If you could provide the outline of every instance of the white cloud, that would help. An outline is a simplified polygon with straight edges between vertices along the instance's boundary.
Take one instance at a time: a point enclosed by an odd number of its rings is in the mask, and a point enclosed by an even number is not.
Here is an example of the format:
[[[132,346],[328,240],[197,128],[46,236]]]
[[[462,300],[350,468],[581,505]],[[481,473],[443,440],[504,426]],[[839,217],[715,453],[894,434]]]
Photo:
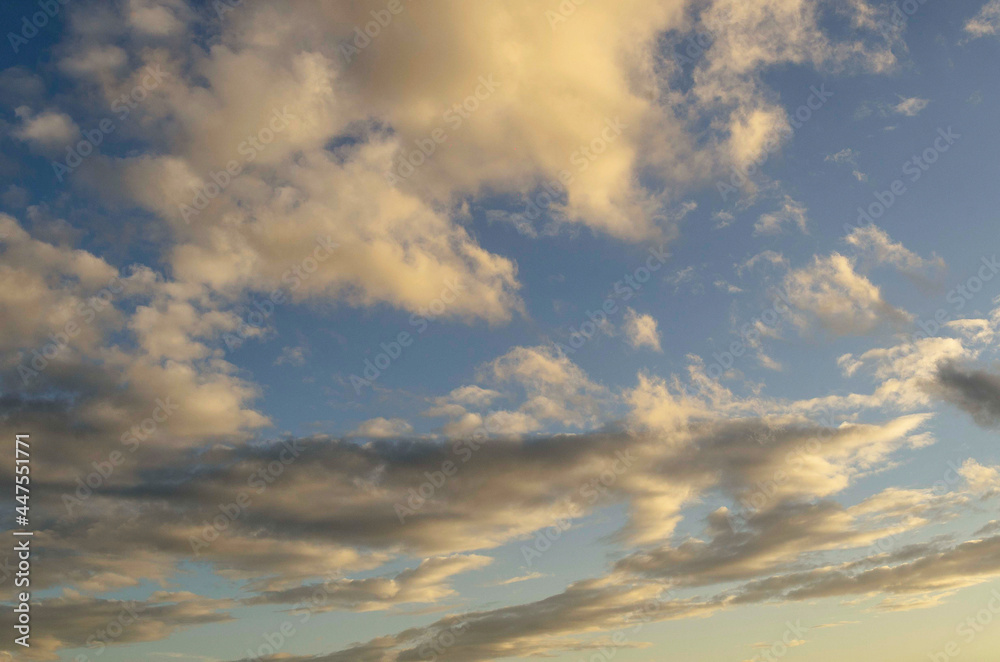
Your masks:
[[[881,290],[865,277],[856,272],[853,260],[838,253],[834,253],[826,257],[816,256],[810,266],[791,271],[785,276],[784,285],[789,300],[798,310],[793,319],[801,330],[807,330],[815,320],[821,328],[839,335],[863,335],[884,327],[897,327],[912,320],[912,315],[887,303],[882,297]]]
[[[306,356],[308,352],[307,348],[300,346],[287,346],[282,348],[281,352],[274,362],[275,365],[282,365],[303,366],[306,361]]]
[[[978,13],[965,24],[964,28],[965,32],[969,34],[970,39],[996,35],[1000,30],[1000,0],[991,0],[984,4]]]
[[[388,419],[384,417],[377,417],[363,422],[348,435],[355,436],[366,437],[376,439],[398,437],[412,433],[413,429],[412,425],[405,420],[400,418],[396,418]]]
[[[631,308],[627,308],[624,322],[624,330],[627,341],[634,348],[648,347],[656,352],[662,352],[656,319],[647,314],[639,314]]]
[[[844,240],[857,250],[862,260],[874,265],[885,264],[896,268],[901,272],[911,276],[925,277],[932,274],[939,275],[944,271],[945,262],[939,257],[928,259],[923,258],[908,249],[901,243],[892,241],[886,232],[876,225],[855,228]]]
[[[803,232],[807,232],[807,210],[803,205],[786,195],[781,206],[778,210],[761,215],[754,226],[754,234],[774,234],[780,232],[785,224],[792,224],[796,226]]]
[[[916,97],[907,98],[900,96],[900,102],[893,106],[893,110],[898,114],[911,117],[918,115],[929,103],[929,100]]]
[[[12,135],[17,139],[27,142],[40,151],[47,154],[56,154],[79,135],[79,128],[76,124],[67,114],[51,110],[47,110],[35,115],[26,107],[19,107],[16,113],[21,122],[14,130]]]

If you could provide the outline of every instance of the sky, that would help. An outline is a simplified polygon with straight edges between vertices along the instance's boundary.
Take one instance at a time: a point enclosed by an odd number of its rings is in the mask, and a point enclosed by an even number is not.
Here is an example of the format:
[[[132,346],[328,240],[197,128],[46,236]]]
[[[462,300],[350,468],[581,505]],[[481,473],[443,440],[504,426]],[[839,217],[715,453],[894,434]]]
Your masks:
[[[994,661],[1000,642],[1000,252],[997,235],[1000,81],[1000,0],[541,0],[471,1],[23,0],[0,7],[0,474],[7,494],[14,495],[16,435],[30,434],[30,524],[15,525],[16,500],[3,499],[4,530],[31,530],[30,648],[15,643],[16,551],[1,551],[2,661],[385,662],[549,659],[557,662]]]

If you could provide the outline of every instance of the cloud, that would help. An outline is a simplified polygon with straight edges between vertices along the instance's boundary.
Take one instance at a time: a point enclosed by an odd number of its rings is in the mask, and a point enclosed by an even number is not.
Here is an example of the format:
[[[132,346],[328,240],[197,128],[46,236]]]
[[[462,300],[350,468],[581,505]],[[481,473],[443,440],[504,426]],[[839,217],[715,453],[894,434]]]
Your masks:
[[[806,208],[800,203],[786,195],[780,209],[766,213],[760,216],[754,226],[754,234],[774,234],[780,232],[785,225],[793,224],[799,228],[803,233],[807,232]]]
[[[994,428],[1000,425],[1000,375],[989,371],[975,369],[952,362],[945,362],[940,365],[930,388],[934,394],[953,404],[971,415],[977,424],[989,428]]]
[[[785,276],[784,285],[789,301],[800,311],[793,319],[800,329],[807,329],[814,321],[823,329],[837,335],[863,335],[884,327],[895,328],[912,321],[912,315],[887,303],[883,298],[880,289],[865,277],[856,272],[854,260],[838,253],[824,257],[816,256],[810,266],[791,271]]]
[[[890,610],[929,606],[936,603],[935,598],[913,597],[928,593],[943,592],[977,584],[1000,575],[1000,536],[967,541],[943,551],[931,550],[909,562],[866,569],[850,564],[840,569],[822,568],[749,582],[735,597],[735,603],[743,603],[777,599],[794,601],[855,595],[890,594],[876,608],[883,610]]]
[[[380,661],[389,662],[405,660],[432,653],[443,662],[491,660],[503,657],[519,657],[545,655],[561,652],[596,650],[611,645],[607,639],[585,637],[589,632],[634,628],[635,624],[709,615],[722,607],[720,603],[661,598],[662,588],[650,585],[618,585],[606,579],[593,579],[573,583],[562,593],[531,603],[483,611],[469,612],[445,617],[429,625],[374,639],[337,652],[306,658],[292,658],[292,662],[315,662]],[[639,645],[619,640],[615,647]]]
[[[538,422],[555,421],[565,425],[580,427],[595,423],[599,415],[607,390],[593,381],[557,347],[544,345],[532,347],[516,347],[505,354],[480,368],[480,375],[497,383],[517,385],[523,391],[524,401],[518,411]]]
[[[964,29],[969,36],[969,40],[983,37],[996,35],[1000,29],[1000,0],[991,0],[984,4],[978,13],[965,24]]]
[[[896,535],[926,523],[923,514],[945,508],[953,513],[967,504],[967,499],[953,496],[935,497],[930,491],[906,493],[890,490],[872,497],[852,509],[827,500],[811,503],[779,498],[776,503],[761,507],[754,496],[744,501],[747,506],[740,517],[723,506],[708,516],[706,536],[688,538],[679,543],[630,554],[615,564],[618,570],[668,582],[674,586],[695,586],[749,579],[787,569],[808,553],[865,547],[882,538]],[[807,456],[800,456],[800,463],[811,461]]]
[[[265,591],[243,601],[245,605],[283,604],[320,603],[312,610],[321,612],[339,610],[362,612],[385,610],[398,605],[417,603],[435,603],[456,593],[446,582],[454,575],[482,568],[490,564],[493,559],[480,555],[455,555],[425,559],[415,568],[402,571],[393,577],[374,577],[366,579],[334,579],[321,584],[311,584],[275,591]]]
[[[74,77],[101,79],[116,75],[126,67],[128,60],[128,53],[120,47],[112,45],[94,45],[84,50],[75,52],[72,56],[65,58],[59,62],[59,69],[64,73]]]
[[[834,154],[831,154],[824,157],[824,161],[831,161],[835,163],[848,163],[857,167],[857,159],[860,154],[855,150],[851,148],[846,148]]]
[[[194,18],[194,12],[181,0],[128,0],[128,24],[133,27],[140,33],[156,37],[162,37],[178,35],[186,28],[186,24]]]
[[[539,572],[529,572],[523,575],[513,577],[495,582],[493,586],[504,586],[549,576]]]
[[[307,348],[300,346],[295,347],[287,346],[282,348],[281,352],[274,362],[275,365],[282,365],[303,366],[306,361],[306,356],[308,352]]]
[[[554,28],[536,1],[412,3],[360,52],[347,49],[371,10],[352,3],[246,4],[220,20],[179,0],[66,7],[66,38],[52,49],[54,65],[85,128],[155,71],[163,73],[102,151],[77,168],[66,192],[95,194],[94,206],[73,205],[74,215],[120,213],[149,221],[148,266],[125,265],[76,247],[82,235],[41,207],[27,210],[28,226],[0,214],[3,382],[21,385],[19,370],[81,314],[87,319],[69,348],[49,358],[32,383],[0,397],[0,434],[28,429],[48,441],[33,453],[37,550],[60,563],[36,567],[32,586],[66,591],[35,606],[51,629],[38,640],[44,654],[75,646],[122,605],[93,595],[171,581],[194,562],[246,591],[238,602],[158,591],[145,602],[148,616],[120,642],[154,641],[191,625],[226,621],[231,607],[295,604],[318,588],[329,592],[329,609],[388,610],[406,604],[435,604],[455,597],[454,578],[491,562],[474,551],[514,543],[567,518],[578,521],[614,504],[626,513],[612,540],[629,561],[614,576],[572,583],[564,592],[527,604],[459,613],[315,659],[409,660],[447,631],[461,632],[440,659],[471,660],[585,651],[609,644],[600,632],[649,620],[705,616],[727,605],[730,597],[678,599],[664,593],[663,578],[693,586],[784,571],[811,551],[850,550],[880,533],[913,528],[947,511],[951,503],[916,490],[888,491],[858,506],[841,506],[831,499],[895,459],[899,451],[928,443],[926,412],[838,426],[810,419],[815,403],[735,396],[693,359],[686,378],[702,390],[691,395],[677,378],[643,374],[623,393],[608,389],[553,345],[517,345],[480,365],[475,382],[423,400],[445,423],[431,435],[415,434],[412,422],[383,411],[344,435],[266,440],[270,420],[255,404],[264,391],[226,355],[239,341],[273,336],[271,323],[249,324],[249,314],[282,305],[340,305],[401,311],[414,319],[502,325],[526,313],[518,263],[480,235],[475,209],[486,198],[541,211],[523,238],[582,228],[624,243],[671,238],[694,203],[682,202],[692,187],[752,164],[791,138],[790,107],[766,85],[772,71],[806,67],[822,73],[891,71],[898,37],[880,34],[868,3],[719,0],[694,10],[679,0],[588,5]],[[851,260],[834,255],[788,275],[793,303],[825,326],[875,327],[905,313],[889,306]],[[845,359],[844,366],[871,367],[899,393],[880,402],[922,404],[931,400],[932,360],[972,355],[966,344],[956,341]],[[72,118],[45,102],[42,80],[15,73],[2,76],[3,93],[25,92],[37,114],[22,106],[11,135],[38,152],[56,154],[80,132]],[[784,469],[788,455],[819,444],[758,512],[726,531],[725,511],[715,510],[703,540],[675,535],[688,507],[716,499],[735,506]],[[664,57],[664,45],[710,26],[714,43],[685,67]],[[661,350],[656,319],[628,309],[625,336],[633,346]],[[871,235],[864,250],[899,269],[928,266],[885,237]],[[757,220],[761,232],[806,225],[805,207],[786,196],[782,208]],[[284,347],[275,363],[303,364],[305,347]],[[989,481],[989,467],[967,465],[970,487]],[[850,22],[852,35],[834,38],[820,26]],[[764,253],[746,262],[787,266],[780,253]],[[120,239],[99,231],[85,237],[89,248]],[[951,381],[944,392],[955,401],[974,390]],[[106,301],[103,289],[117,275],[123,287]]]
[[[18,659],[48,661],[60,659],[59,650],[89,647],[93,648],[161,640],[180,630],[204,624],[226,622],[234,619],[224,610],[236,606],[232,601],[206,598],[187,592],[156,591],[143,601],[127,601],[92,598],[73,591],[64,591],[63,596],[32,601],[32,616],[45,620],[46,628],[40,633],[32,632],[31,647],[18,652]],[[13,618],[9,608],[3,619],[8,623],[7,629],[12,629]]]
[[[777,267],[787,267],[788,261],[782,254],[776,251],[768,249],[752,256],[742,263],[735,265],[738,274],[741,275],[746,271],[754,268],[760,264],[768,264]]]
[[[911,277],[926,279],[932,276],[940,276],[946,267],[942,258],[936,257],[929,259],[923,258],[914,253],[898,242],[893,242],[885,231],[874,225],[869,226],[856,228],[845,237],[845,241],[857,251],[862,261],[870,265],[888,265]]]
[[[379,417],[365,421],[349,434],[353,436],[357,436],[373,438],[386,438],[403,436],[413,431],[413,427],[406,421],[399,418],[387,419],[383,417]]]
[[[202,285],[232,298],[246,290],[269,292],[282,285],[289,269],[310,256],[316,237],[330,237],[342,247],[338,259],[300,279],[292,300],[337,299],[359,306],[389,305],[422,314],[440,298],[450,298],[444,316],[504,322],[521,309],[515,263],[483,248],[463,225],[456,202],[488,190],[527,203],[550,181],[559,189],[546,210],[559,224],[579,224],[627,241],[674,235],[677,222],[661,212],[696,182],[754,159],[789,129],[785,109],[773,103],[760,75],[773,66],[809,64],[818,68],[886,71],[894,67],[891,45],[870,25],[852,40],[836,41],[820,30],[820,13],[810,2],[771,2],[749,7],[732,1],[714,3],[698,20],[717,28],[717,41],[697,66],[690,91],[674,84],[677,68],[659,56],[662,34],[692,28],[682,2],[632,2],[623,12],[593,7],[554,30],[530,0],[497,7],[452,1],[440,6],[411,5],[361,52],[348,50],[354,27],[372,19],[366,11],[354,6],[302,4],[293,15],[266,5],[240,8],[217,25],[218,49],[149,48],[152,39],[177,37],[196,24],[181,2],[153,4],[136,0],[92,17],[72,10],[64,63],[104,62],[85,68],[92,73],[114,66],[106,37],[112,34],[134,68],[118,76],[96,76],[109,103],[142,81],[145,67],[158,66],[165,78],[134,111],[129,130],[156,146],[148,154],[90,159],[78,176],[80,182],[105,182],[100,190],[117,201],[127,200],[157,214],[174,237],[167,258],[180,281]],[[247,140],[264,131],[275,110],[290,121],[263,149],[248,152]],[[432,135],[445,137],[410,175],[402,177],[399,164]],[[225,172],[231,161],[238,172],[208,201],[210,174]],[[413,80],[413,66],[437,71],[433,84]],[[491,47],[491,37],[518,46],[519,58]],[[429,51],[405,36],[415,30],[437,46]],[[696,138],[708,125],[718,140]],[[836,10],[851,17],[861,5]],[[477,109],[455,113],[465,102]],[[470,43],[470,28],[483,38]],[[442,295],[451,282],[461,289]]]
[[[21,106],[15,111],[21,123],[12,131],[13,137],[28,143],[43,154],[52,155],[60,153],[62,149],[79,135],[79,128],[69,115],[58,111],[48,110],[33,115],[29,108]]]
[[[624,323],[624,331],[628,342],[632,347],[637,349],[646,346],[655,351],[662,352],[656,319],[647,314],[639,314],[629,307],[626,312]]]
[[[895,113],[910,117],[916,116],[929,104],[929,100],[916,97],[907,98],[900,96],[900,102],[892,107]]]
[[[856,180],[863,182],[868,180],[868,176],[860,170],[857,160],[860,155],[857,151],[851,148],[846,148],[836,153],[824,157],[824,161],[830,161],[839,164],[848,164],[853,167],[852,173]]]

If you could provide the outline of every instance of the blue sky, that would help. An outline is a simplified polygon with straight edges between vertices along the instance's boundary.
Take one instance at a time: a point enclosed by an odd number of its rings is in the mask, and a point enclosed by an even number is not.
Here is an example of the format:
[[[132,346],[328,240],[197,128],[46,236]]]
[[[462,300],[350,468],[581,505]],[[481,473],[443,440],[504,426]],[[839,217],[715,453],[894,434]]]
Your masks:
[[[1000,295],[995,234],[998,81],[1000,6],[993,1],[901,3],[782,0],[470,4],[456,1],[264,5],[153,0],[66,2],[35,33],[23,26],[46,9],[35,2],[9,2],[0,12],[7,37],[0,72],[0,357],[0,423],[7,437],[27,431],[40,442],[32,464],[35,628],[31,650],[3,641],[13,659],[40,660],[436,660],[549,659],[561,660],[989,660],[999,641],[1000,529],[997,525]]]

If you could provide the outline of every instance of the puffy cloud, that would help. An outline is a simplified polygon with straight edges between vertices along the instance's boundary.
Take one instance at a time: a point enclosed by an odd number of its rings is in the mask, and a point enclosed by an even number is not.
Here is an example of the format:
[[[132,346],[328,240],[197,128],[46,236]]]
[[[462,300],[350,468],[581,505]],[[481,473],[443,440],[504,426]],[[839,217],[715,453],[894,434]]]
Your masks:
[[[786,267],[789,261],[780,253],[776,251],[768,249],[752,256],[742,263],[737,265],[737,272],[742,275],[744,271],[752,269],[761,264],[768,264],[777,267]]]
[[[482,376],[500,383],[515,384],[523,390],[525,400],[520,408],[520,413],[539,421],[556,421],[566,425],[581,427],[594,424],[601,409],[602,400],[607,397],[606,389],[593,381],[561,351],[552,346],[531,347],[517,347],[479,369]]]
[[[402,436],[412,432],[413,428],[406,420],[398,418],[388,419],[383,417],[379,417],[365,421],[349,434],[355,436],[374,438],[386,438]]]
[[[48,110],[33,115],[29,108],[21,106],[17,109],[16,114],[21,121],[11,134],[16,138],[26,142],[44,154],[52,155],[57,154],[69,143],[79,135],[79,128],[69,115],[55,110]]]
[[[274,365],[284,365],[301,366],[305,365],[308,349],[301,346],[284,346],[275,362]]]
[[[806,215],[807,211],[803,205],[786,195],[780,209],[761,215],[754,226],[754,234],[772,234],[780,232],[785,225],[793,224],[799,228],[802,232],[806,232],[807,219]]]
[[[72,56],[64,58],[59,64],[60,70],[69,75],[84,78],[92,78],[101,79],[113,76],[120,72],[126,65],[128,61],[128,55],[126,51],[119,47],[112,45],[95,45],[81,52],[74,52]]]
[[[187,22],[194,18],[194,14],[183,0],[129,0],[127,7],[129,25],[135,28],[139,33],[157,37],[176,35],[183,31]]]
[[[978,13],[965,24],[964,29],[971,39],[995,35],[1000,31],[1000,0],[991,0],[984,4]]]
[[[624,323],[624,331],[628,342],[634,349],[647,346],[655,351],[661,352],[660,339],[656,319],[647,314],[640,315],[629,307],[626,312]]]
[[[307,257],[317,236],[334,238],[343,252],[296,288],[292,298],[339,298],[364,307],[384,302],[416,313],[427,309],[451,282],[462,288],[445,307],[447,315],[503,321],[520,308],[514,263],[483,250],[457,220],[456,200],[488,191],[533,201],[539,186],[552,181],[562,193],[545,206],[562,222],[579,223],[624,239],[643,239],[674,230],[660,210],[695,179],[753,159],[788,126],[784,110],[768,99],[759,75],[769,67],[790,64],[887,70],[895,60],[876,30],[854,41],[836,42],[819,30],[819,11],[809,2],[715,3],[693,18],[682,1],[634,2],[622,11],[590,6],[553,30],[543,12],[528,0],[496,7],[451,1],[409,6],[361,51],[352,51],[353,28],[372,19],[365,8],[299,1],[291,13],[265,5],[244,7],[221,22],[218,43],[209,50],[148,49],[149,37],[179,34],[191,15],[180,1],[155,4],[132,0],[118,16],[109,8],[97,19],[74,12],[71,26],[79,38],[66,48],[65,61],[85,62],[103,42],[96,37],[115,34],[137,64],[132,74],[100,82],[109,102],[135,86],[149,66],[163,71],[163,79],[137,110],[136,130],[156,145],[151,154],[121,159],[94,158],[94,168],[112,187],[163,217],[178,237],[170,259],[179,278],[231,293],[247,288],[266,292],[280,286],[288,268]],[[659,56],[662,34],[680,35],[695,26],[693,19],[714,27],[716,39],[696,67],[693,87],[684,93],[672,88],[677,67]],[[720,134],[718,143],[695,140],[688,126],[703,126],[708,117]],[[289,121],[258,149],[252,138],[265,135],[275,110]],[[413,153],[423,162],[407,177],[399,165]],[[412,77],[413,68],[435,70],[433,82]],[[420,33],[437,47],[426,50],[411,35]],[[195,194],[211,185],[222,189],[217,195]],[[857,2],[844,12],[852,16],[867,7]],[[639,183],[649,175],[660,183],[647,187]],[[206,209],[192,210],[194,200],[208,201]],[[238,176],[224,174],[231,161]],[[430,157],[419,151],[430,140]]]
[[[908,98],[900,97],[900,102],[893,107],[893,111],[902,115],[912,117],[917,115],[928,105],[929,100],[916,97],[912,97]]]
[[[872,265],[889,265],[908,275],[918,277],[931,273],[940,274],[944,269],[945,263],[939,256],[932,259],[922,258],[898,242],[893,242],[885,231],[874,225],[854,229],[844,240],[858,252],[862,260]]]
[[[554,226],[575,225],[630,242],[673,233],[679,218],[659,215],[700,179],[754,162],[789,136],[790,118],[763,81],[775,66],[886,71],[894,65],[893,45],[877,35],[878,10],[864,3],[721,0],[695,8],[677,0],[586,6],[555,26],[535,1],[412,3],[360,52],[347,49],[371,9],[350,3],[250,4],[216,22],[179,0],[129,0],[67,11],[70,36],[53,53],[97,115],[151,76],[155,83],[118,134],[138,151],[110,150],[86,160],[70,185],[98,190],[119,208],[140,207],[159,218],[167,235],[153,247],[168,279],[140,266],[125,281],[123,297],[104,308],[66,356],[53,359],[35,386],[0,398],[0,433],[25,429],[53,441],[38,450],[37,546],[58,563],[37,568],[38,587],[73,587],[96,593],[169,580],[192,559],[251,592],[241,605],[293,604],[329,576],[330,608],[365,610],[448,599],[453,576],[483,567],[489,559],[468,552],[509,543],[565,519],[568,504],[577,520],[611,503],[629,509],[615,542],[644,546],[670,568],[635,567],[639,575],[696,584],[776,572],[807,551],[850,549],[883,532],[915,527],[950,505],[913,489],[845,508],[829,500],[906,448],[924,444],[926,415],[901,416],[875,424],[820,425],[808,419],[813,403],[738,398],[693,365],[697,396],[668,380],[645,374],[620,398],[551,346],[519,346],[480,367],[478,382],[429,400],[428,415],[447,417],[441,438],[415,435],[410,422],[387,415],[369,419],[343,438],[288,439],[285,444],[247,442],[271,421],[251,405],[262,391],[227,360],[219,338],[267,335],[269,328],[247,329],[239,306],[282,301],[394,307],[420,317],[503,323],[522,311],[517,264],[479,240],[469,209],[485,196],[545,207]],[[409,659],[452,626],[463,633],[442,659],[472,660],[588,649],[606,643],[591,633],[650,620],[707,615],[728,601],[665,599],[660,584],[618,577],[574,583],[565,592],[533,603],[452,616],[326,656],[330,659]],[[99,292],[118,268],[73,246],[73,232],[29,232],[1,216],[4,258],[3,348],[21,359]],[[876,326],[896,313],[848,259],[833,256],[789,275],[796,305],[822,322]],[[969,358],[971,351],[959,341],[853,358],[908,393],[881,402],[925,404],[942,357]],[[710,496],[738,502],[786,468],[788,456],[817,443],[759,512],[727,532],[719,510],[709,522],[708,542],[672,539],[686,507]],[[223,620],[229,605],[188,595],[156,594],[149,613],[163,615],[133,640],[150,641],[193,623]],[[78,130],[65,115],[24,111],[14,136],[41,150],[60,146]],[[687,69],[663,57],[663,46],[710,25],[713,44]],[[660,349],[655,319],[629,311],[625,326],[632,345]],[[915,256],[880,235],[863,237],[878,261],[909,269]],[[65,613],[104,615],[118,603],[66,594]],[[831,39],[820,27],[829,11],[849,19],[859,31],[847,41]],[[759,225],[805,224],[805,209],[787,197],[782,210]],[[47,650],[77,645],[85,626],[60,622]],[[214,537],[212,523],[243,496],[253,502]],[[429,553],[393,575],[341,577]],[[126,460],[87,489],[81,473],[107,466],[111,452]],[[969,464],[968,485],[982,485],[990,476]],[[38,84],[6,76],[5,83],[38,92]],[[749,260],[785,266],[780,254]],[[985,339],[993,327],[964,328]],[[17,362],[4,364],[6,384]],[[294,347],[281,356],[298,363]]]
[[[1000,492],[1000,467],[990,467],[984,466],[972,459],[968,459],[963,464],[958,473],[964,478],[968,485],[968,489],[973,492],[983,495],[993,495]]]
[[[73,345],[93,351],[97,347],[102,328],[120,323],[121,317],[109,304],[110,299],[125,291],[126,285],[118,280],[118,271],[109,263],[86,251],[51,244],[35,239],[11,216],[0,214],[0,249],[4,258],[0,268],[0,312],[4,320],[0,347],[5,353],[24,348],[42,350],[45,344],[53,342],[49,335],[56,333],[67,334],[67,325],[73,324],[69,331],[73,338]]]
[[[811,265],[789,272],[785,278],[784,285],[789,301],[799,310],[793,319],[801,330],[808,329],[815,321],[822,329],[838,335],[863,335],[884,327],[897,327],[912,320],[912,315],[887,303],[883,298],[880,289],[864,276],[857,273],[852,259],[838,253],[824,257],[816,256]]]

